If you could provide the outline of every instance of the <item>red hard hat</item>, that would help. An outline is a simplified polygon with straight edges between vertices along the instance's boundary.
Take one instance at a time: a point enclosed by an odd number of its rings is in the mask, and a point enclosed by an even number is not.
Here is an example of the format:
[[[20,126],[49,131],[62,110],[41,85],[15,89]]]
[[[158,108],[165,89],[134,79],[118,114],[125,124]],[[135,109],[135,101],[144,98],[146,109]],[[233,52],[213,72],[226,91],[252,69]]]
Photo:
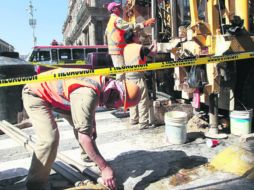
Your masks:
[[[105,89],[104,88],[103,99],[106,102],[110,101],[111,103],[107,105],[109,105],[115,108],[120,108],[118,107],[124,106],[124,111],[125,111],[130,107],[134,106],[138,104],[141,98],[141,93],[140,89],[134,82],[127,80],[123,80],[122,82],[114,80],[111,80],[107,85]],[[109,97],[112,93],[117,91],[119,94],[120,98],[118,99],[113,100],[112,97],[110,99]]]
[[[112,2],[108,4],[107,8],[110,13],[114,7],[118,7],[122,5],[120,3]]]

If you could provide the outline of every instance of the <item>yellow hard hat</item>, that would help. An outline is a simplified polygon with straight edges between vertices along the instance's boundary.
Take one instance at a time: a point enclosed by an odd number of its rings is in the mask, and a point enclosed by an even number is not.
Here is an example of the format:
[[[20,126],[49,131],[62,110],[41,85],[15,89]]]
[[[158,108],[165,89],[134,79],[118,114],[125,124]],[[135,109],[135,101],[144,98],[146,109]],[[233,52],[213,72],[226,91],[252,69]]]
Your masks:
[[[135,83],[130,81],[131,80],[124,80],[125,91],[124,104],[124,109],[125,111],[130,107],[134,106],[138,104],[141,98],[141,93],[140,89]]]

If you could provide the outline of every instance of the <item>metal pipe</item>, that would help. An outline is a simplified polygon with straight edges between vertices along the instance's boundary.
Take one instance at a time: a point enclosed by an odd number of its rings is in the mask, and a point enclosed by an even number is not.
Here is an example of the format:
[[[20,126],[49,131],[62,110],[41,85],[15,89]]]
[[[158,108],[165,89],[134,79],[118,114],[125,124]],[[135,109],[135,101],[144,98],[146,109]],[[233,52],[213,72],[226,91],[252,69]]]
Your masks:
[[[23,136],[23,132],[19,131],[21,129],[16,130],[13,126],[6,122],[0,122],[0,129],[7,135],[13,139],[21,145],[24,145],[24,148],[30,152],[33,152],[35,144],[27,135]],[[84,180],[84,176],[78,173],[71,168],[61,162],[57,161],[52,166],[53,170],[54,170],[66,178],[66,179],[74,184],[76,182],[82,180]],[[5,124],[7,123],[8,125]]]
[[[82,173],[85,175],[88,175],[91,179],[96,181],[101,180],[98,178],[100,178],[99,174],[98,174],[79,163],[67,156],[61,153],[58,153],[57,156],[58,159],[66,163],[67,164],[68,164],[77,169]]]
[[[156,99],[156,93],[157,89],[156,82],[156,72],[154,71],[151,72],[152,82],[152,88],[153,100],[152,98],[151,102]],[[152,28],[152,41],[154,44],[155,42],[157,47],[158,33],[158,24],[155,24]],[[155,0],[151,0],[151,10],[152,18],[157,18],[157,1]],[[150,108],[149,113],[150,111],[149,117],[150,123],[154,123],[154,115],[153,108],[153,104],[152,102]],[[155,57],[153,57],[153,62],[155,62]]]
[[[248,0],[240,0],[242,1],[236,0],[235,3],[235,15],[242,17],[240,18],[244,20],[244,26],[247,31],[249,31],[249,11]]]
[[[209,95],[209,121],[210,129],[209,129],[212,134],[218,134],[218,94],[213,94]]]
[[[216,35],[217,33],[217,29],[219,29],[220,28],[219,21],[220,23],[219,18],[219,12],[216,5],[217,5],[217,0],[209,0],[207,3],[207,11],[208,19],[208,23],[210,27],[210,30],[212,35]]]
[[[230,14],[231,14],[231,10],[230,6],[231,8],[230,0],[225,0],[225,4],[226,16],[226,24],[229,24],[231,19]]]
[[[176,0],[171,0],[171,5],[170,3],[171,9],[170,7],[171,11],[171,37],[173,38],[178,36],[178,32],[177,17],[177,4]]]
[[[156,0],[152,0],[151,3],[151,14],[152,18],[157,18],[157,5]],[[158,40],[157,39],[157,24],[155,24],[152,28],[151,32],[152,30],[152,41]]]
[[[184,1],[182,0],[178,0],[177,2],[180,12],[180,25],[182,25],[183,24],[185,20],[184,19],[184,7],[185,9],[184,5]]]
[[[2,131],[20,144],[24,144],[25,145],[24,147],[30,151],[33,151],[35,143],[36,143],[36,139],[31,136],[29,136],[18,128],[14,126],[6,121],[2,121],[1,123],[0,121],[0,128]],[[96,173],[88,168],[77,162],[65,155],[59,152],[57,155],[57,159],[58,159],[63,162],[70,165],[72,167],[79,170],[81,173],[87,176],[94,181],[96,181],[104,187],[108,189],[103,183],[101,177]],[[52,168],[57,170],[59,167],[57,168],[53,167],[55,166],[53,164]],[[76,180],[79,181],[80,179]],[[83,178],[85,177],[84,175]]]
[[[55,161],[55,162],[52,167],[55,171],[61,175],[69,181],[74,184],[78,181],[84,181],[84,176],[76,171],[74,171],[73,167],[67,165],[60,161]]]
[[[81,172],[88,176],[92,179],[96,181],[100,178],[99,174],[98,174],[93,171],[92,171],[86,167],[65,155],[59,152],[57,154],[57,159],[58,159],[68,164],[73,166]],[[29,143],[33,145],[35,144],[36,140],[34,137],[30,136],[29,136],[25,133],[16,127],[12,125],[6,121],[2,121],[2,123],[10,129],[14,131],[16,135],[17,134],[20,134],[18,135],[23,136],[23,140],[24,138],[28,144]],[[83,172],[84,171],[86,172]]]
[[[191,26],[192,26],[196,25],[199,21],[198,13],[197,4],[197,0],[190,0],[190,7],[191,21]]]
[[[16,141],[26,149],[30,151],[33,151],[34,145],[34,143],[30,143],[32,142],[28,139],[18,134],[11,128],[9,128],[9,126],[4,125],[3,122],[0,122],[0,129],[7,135]]]

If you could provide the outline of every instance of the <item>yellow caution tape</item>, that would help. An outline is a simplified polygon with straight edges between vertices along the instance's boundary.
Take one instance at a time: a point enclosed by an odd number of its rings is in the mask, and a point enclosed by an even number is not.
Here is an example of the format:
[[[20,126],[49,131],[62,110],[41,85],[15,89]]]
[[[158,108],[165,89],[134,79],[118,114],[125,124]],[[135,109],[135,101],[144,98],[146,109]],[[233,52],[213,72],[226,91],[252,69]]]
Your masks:
[[[191,59],[187,59],[176,61],[159,62],[141,65],[137,65],[118,67],[113,67],[100,69],[90,70],[71,71],[67,72],[63,72],[56,74],[42,75],[38,75],[23,77],[12,78],[6,79],[0,79],[0,87],[7,86],[23,85],[24,84],[36,82],[41,82],[60,79],[65,79],[81,77],[101,75],[108,75],[128,72],[147,71],[154,70],[167,69],[177,67],[183,67],[197,65],[208,64],[218,62],[222,62],[240,60],[254,58],[254,52],[248,52],[244,53],[240,53],[220,56],[214,56],[195,58]]]
[[[42,66],[54,69],[59,68],[59,66],[55,64],[51,65],[49,64],[45,64],[38,62],[31,62],[33,65],[38,66]]]

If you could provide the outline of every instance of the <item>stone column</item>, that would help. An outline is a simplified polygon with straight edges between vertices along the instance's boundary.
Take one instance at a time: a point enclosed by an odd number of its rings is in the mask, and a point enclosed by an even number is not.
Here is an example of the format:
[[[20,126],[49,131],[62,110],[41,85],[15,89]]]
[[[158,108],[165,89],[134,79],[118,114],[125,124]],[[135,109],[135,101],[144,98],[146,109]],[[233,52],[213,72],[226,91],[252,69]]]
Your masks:
[[[107,44],[107,40],[105,34],[106,29],[108,20],[103,20],[102,24],[103,32],[103,43],[106,44]]]
[[[96,20],[95,19],[91,19],[91,21],[89,25],[89,45],[96,45],[96,27],[95,29],[96,25],[95,27],[96,23]]]
[[[91,5],[89,6],[93,7],[97,7],[97,3],[98,5],[97,0],[91,0],[90,3],[91,1]]]

